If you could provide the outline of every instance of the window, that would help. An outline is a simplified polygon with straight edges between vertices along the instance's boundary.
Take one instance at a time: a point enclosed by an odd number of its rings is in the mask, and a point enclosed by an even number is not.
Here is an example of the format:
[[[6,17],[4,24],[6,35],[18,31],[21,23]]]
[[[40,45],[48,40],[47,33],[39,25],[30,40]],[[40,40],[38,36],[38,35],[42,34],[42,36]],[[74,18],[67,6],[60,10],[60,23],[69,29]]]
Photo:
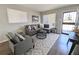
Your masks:
[[[9,23],[26,23],[27,21],[27,13],[26,12],[13,9],[9,9],[8,7],[7,11],[8,19]]]
[[[63,25],[62,30],[65,31],[72,31],[73,30],[75,26],[76,14],[78,12],[66,12],[68,13],[64,13],[63,21]]]
[[[75,23],[76,16],[76,12],[67,12],[69,13],[64,13],[64,17],[63,22],[71,23]]]
[[[52,14],[44,15],[43,18],[43,24],[52,24],[55,28],[55,23],[56,17],[56,13],[54,13]]]

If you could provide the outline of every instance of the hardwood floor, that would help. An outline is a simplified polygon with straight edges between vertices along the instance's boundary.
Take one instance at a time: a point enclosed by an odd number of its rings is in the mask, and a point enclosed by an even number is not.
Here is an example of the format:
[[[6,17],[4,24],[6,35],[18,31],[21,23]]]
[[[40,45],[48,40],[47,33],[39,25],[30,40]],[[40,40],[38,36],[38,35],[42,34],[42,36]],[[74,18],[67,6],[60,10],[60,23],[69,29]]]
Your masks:
[[[69,38],[69,36],[64,34],[61,34],[57,41],[55,43],[52,47],[48,53],[48,55],[68,55],[70,49],[72,45],[72,43],[70,41],[67,46],[67,42]]]

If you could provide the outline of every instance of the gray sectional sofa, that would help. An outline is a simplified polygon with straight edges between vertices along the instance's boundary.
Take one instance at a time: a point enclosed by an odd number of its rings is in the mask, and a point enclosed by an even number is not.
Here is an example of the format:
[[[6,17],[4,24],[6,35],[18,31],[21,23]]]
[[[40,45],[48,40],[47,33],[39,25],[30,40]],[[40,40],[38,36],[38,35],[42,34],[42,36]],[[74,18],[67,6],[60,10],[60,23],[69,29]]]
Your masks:
[[[26,35],[32,36],[36,34],[39,29],[40,31],[40,25],[39,24],[35,24],[33,25],[26,25],[25,27],[25,31]]]

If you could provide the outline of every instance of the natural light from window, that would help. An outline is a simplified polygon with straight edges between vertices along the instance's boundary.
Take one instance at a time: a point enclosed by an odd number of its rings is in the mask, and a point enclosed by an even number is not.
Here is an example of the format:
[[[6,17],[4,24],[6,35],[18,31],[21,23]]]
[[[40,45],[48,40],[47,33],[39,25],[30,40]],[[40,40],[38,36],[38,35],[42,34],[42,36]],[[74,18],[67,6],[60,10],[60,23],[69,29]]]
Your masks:
[[[67,12],[69,13],[64,13],[64,17],[63,22],[72,23],[74,23],[76,18],[76,12]]]
[[[63,31],[72,31],[75,26],[76,13],[77,12],[66,12],[68,13],[64,13],[63,22],[63,28],[62,26]]]

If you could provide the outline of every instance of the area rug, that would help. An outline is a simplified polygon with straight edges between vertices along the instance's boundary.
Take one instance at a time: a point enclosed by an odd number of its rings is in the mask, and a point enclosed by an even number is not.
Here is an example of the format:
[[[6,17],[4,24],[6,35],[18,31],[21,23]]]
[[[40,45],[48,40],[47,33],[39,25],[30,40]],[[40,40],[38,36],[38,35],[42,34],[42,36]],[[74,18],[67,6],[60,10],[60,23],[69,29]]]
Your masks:
[[[30,55],[47,55],[47,54],[50,50],[58,38],[59,36],[59,34],[49,33],[51,34],[47,34],[47,38],[43,39],[40,39],[36,38],[36,36],[31,37],[34,39],[35,43],[35,47],[36,48],[32,49],[25,54]]]

